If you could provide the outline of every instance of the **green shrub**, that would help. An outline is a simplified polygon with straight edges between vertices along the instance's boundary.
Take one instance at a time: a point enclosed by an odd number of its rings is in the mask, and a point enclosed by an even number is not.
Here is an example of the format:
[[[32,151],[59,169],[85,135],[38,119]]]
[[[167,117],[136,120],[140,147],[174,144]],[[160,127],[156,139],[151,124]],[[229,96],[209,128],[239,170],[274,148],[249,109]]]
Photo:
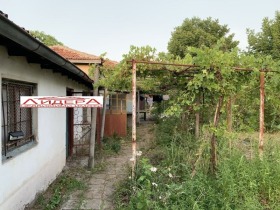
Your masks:
[[[115,133],[114,133],[112,137],[107,137],[103,139],[103,149],[108,151],[112,151],[116,153],[118,153],[120,151],[121,147],[121,142],[122,138],[120,137]]]
[[[156,161],[143,158],[138,161],[135,179],[128,181],[127,190],[127,199],[125,204],[123,204],[121,209],[205,209],[209,210],[224,209],[250,209],[254,210],[261,209],[280,209],[280,156],[278,142],[271,140],[266,143],[265,154],[262,161],[258,155],[258,150],[257,143],[249,139],[241,140],[237,139],[235,135],[229,135],[225,133],[218,138],[218,153],[219,155],[217,171],[214,176],[208,173],[209,165],[209,141],[208,137],[196,141],[191,134],[179,130],[176,126],[176,120],[172,119],[159,124],[156,129],[157,153],[161,154],[164,158],[160,161]],[[154,173],[151,169],[154,167],[158,168]],[[228,147],[230,141],[232,146]],[[191,174],[195,171],[195,175]]]
[[[85,182],[81,181],[80,181],[72,175],[71,174],[67,175],[62,174],[51,184],[48,190],[50,190],[49,191],[39,195],[37,201],[36,200],[34,209],[40,209],[49,210],[58,209],[65,200],[70,194],[71,193],[77,190],[85,190],[86,188]]]

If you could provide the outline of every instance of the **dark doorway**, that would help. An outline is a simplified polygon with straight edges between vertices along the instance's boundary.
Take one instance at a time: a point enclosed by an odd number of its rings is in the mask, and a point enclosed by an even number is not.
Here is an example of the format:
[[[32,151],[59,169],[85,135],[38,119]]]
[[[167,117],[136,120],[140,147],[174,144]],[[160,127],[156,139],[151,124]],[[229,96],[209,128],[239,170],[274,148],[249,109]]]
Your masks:
[[[66,157],[72,156],[73,154],[74,136],[74,128],[73,123],[74,125],[74,112],[73,108],[66,108]],[[66,93],[67,96],[72,96],[73,94],[73,89],[67,88]]]

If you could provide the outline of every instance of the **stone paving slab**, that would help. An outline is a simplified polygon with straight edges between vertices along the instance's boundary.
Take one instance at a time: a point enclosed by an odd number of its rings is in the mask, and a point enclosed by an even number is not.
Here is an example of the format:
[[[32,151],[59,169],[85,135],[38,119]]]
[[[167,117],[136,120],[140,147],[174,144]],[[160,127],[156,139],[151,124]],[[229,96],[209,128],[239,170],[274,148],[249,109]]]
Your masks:
[[[70,195],[69,200],[65,202],[62,206],[62,210],[72,209],[95,210],[109,210],[114,209],[113,201],[112,197],[115,189],[115,184],[123,178],[127,172],[126,168],[130,162],[131,154],[131,146],[128,142],[127,145],[122,145],[122,151],[118,155],[118,157],[109,157],[106,161],[106,169],[100,172],[91,175],[88,181],[88,188],[86,192],[84,192],[84,200],[78,199],[78,193],[74,193]],[[77,208],[79,204],[81,206]]]
[[[74,209],[78,207],[80,201],[78,200],[71,199],[69,200],[63,205],[61,209],[66,210],[70,210]]]
[[[61,209],[65,210],[67,209],[71,210],[75,209],[92,210],[114,210],[113,197],[112,197],[116,187],[115,184],[128,176],[129,172],[127,168],[130,164],[131,152],[131,144],[132,143],[128,142],[122,145],[121,151],[116,155],[110,157],[106,159],[106,167],[103,171],[92,174],[88,181],[88,190],[84,194],[84,200],[79,199],[79,193],[73,193],[70,197],[68,201],[64,203]],[[145,145],[147,138],[146,140],[148,134],[147,130],[142,130],[146,126],[140,127],[138,128],[139,132],[144,134],[143,138],[145,141],[140,140],[137,148],[141,148]],[[88,161],[84,160],[84,164]],[[79,204],[81,207],[77,208]]]
[[[88,199],[102,199],[102,195],[104,191],[104,186],[100,186],[97,188],[93,188],[91,187],[85,194],[85,198]]]
[[[100,210],[101,208],[102,200],[100,199],[86,199],[82,205],[80,209],[87,209],[96,210]]]

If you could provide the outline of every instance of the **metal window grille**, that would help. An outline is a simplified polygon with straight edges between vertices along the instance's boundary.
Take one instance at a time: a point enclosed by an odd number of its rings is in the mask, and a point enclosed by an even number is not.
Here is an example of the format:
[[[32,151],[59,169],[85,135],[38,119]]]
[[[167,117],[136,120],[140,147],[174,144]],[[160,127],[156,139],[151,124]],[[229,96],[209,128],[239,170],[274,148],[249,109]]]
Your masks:
[[[32,110],[29,108],[20,108],[20,96],[31,96],[33,93],[34,85],[23,83],[7,81],[3,80],[2,83],[2,92],[1,96],[2,104],[2,153],[5,157],[8,152],[20,147],[25,144],[30,142],[34,140],[33,130],[32,125]],[[20,138],[16,139],[17,140],[11,138],[11,134],[16,134],[20,133],[21,134]]]
[[[74,107],[73,110],[74,114],[73,119],[74,133],[74,137],[73,154],[77,156],[80,155],[84,155],[89,154],[89,146],[90,134],[91,126],[90,122],[91,118],[91,108],[80,108]],[[90,94],[86,92],[74,92],[73,91],[72,96],[89,96]]]

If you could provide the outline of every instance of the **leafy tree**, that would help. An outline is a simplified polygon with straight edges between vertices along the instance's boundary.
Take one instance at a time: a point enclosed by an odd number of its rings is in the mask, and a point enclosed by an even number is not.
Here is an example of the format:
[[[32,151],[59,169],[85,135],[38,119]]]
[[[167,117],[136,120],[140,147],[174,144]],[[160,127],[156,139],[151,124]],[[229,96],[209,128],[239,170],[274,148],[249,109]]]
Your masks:
[[[203,114],[202,122],[204,128],[211,132],[211,168],[214,173],[217,166],[217,143],[221,140],[225,130],[225,114],[227,109],[226,102],[234,96],[236,100],[234,107],[234,119],[238,120],[237,127],[242,128],[245,123],[254,130],[258,129],[259,95],[259,69],[278,69],[280,65],[273,60],[271,56],[258,56],[240,52],[237,48],[227,51],[222,47],[226,45],[226,39],[222,38],[214,45],[210,47],[203,46],[199,47],[187,47],[187,53],[184,58],[177,57],[171,54],[157,53],[156,50],[148,46],[144,47],[138,47],[132,46],[128,54],[125,54],[122,61],[113,69],[101,69],[105,79],[100,80],[100,84],[112,90],[131,90],[131,62],[126,62],[133,60],[156,61],[165,63],[196,64],[193,68],[189,68],[177,66],[169,66],[145,64],[137,63],[137,88],[143,91],[164,93],[170,95],[170,100],[166,104],[164,116],[171,116],[181,119],[182,125],[188,125],[183,129],[188,130],[193,129],[194,124],[191,117],[197,112]],[[266,72],[267,78],[274,77],[266,82],[267,98],[266,105],[269,109],[272,116],[277,116],[267,120],[267,127],[279,127],[280,120],[279,107],[279,100],[277,96],[280,85],[280,74],[273,72]],[[241,67],[251,69],[250,71],[236,71],[234,67]]]
[[[48,46],[59,45],[63,45],[63,43],[59,41],[53,36],[45,33],[46,32],[40,31],[34,30],[36,31],[30,31],[30,34],[34,37],[36,38],[44,44]]]
[[[280,12],[276,10],[275,17],[275,18],[271,20],[267,17],[263,19],[261,32],[255,33],[255,31],[251,29],[247,29],[248,41],[249,47],[249,51],[253,53],[260,53],[266,55],[270,55],[274,58],[279,59],[280,57]]]
[[[220,38],[225,38],[225,42],[223,46],[221,46],[224,51],[231,49],[237,46],[239,42],[237,41],[233,41],[234,34],[229,34],[229,28],[225,25],[220,25],[218,19],[214,20],[210,17],[204,20],[197,17],[190,19],[185,19],[182,25],[175,28],[173,32],[170,40],[168,44],[168,50],[171,54],[179,56],[182,58],[186,55],[186,51],[187,47],[196,47],[198,48],[202,46],[211,47],[215,45]]]
[[[156,49],[149,46],[145,46],[141,47],[131,46],[128,53],[123,55],[123,60],[115,66],[108,66],[104,65],[101,69],[101,71],[103,78],[99,81],[99,85],[106,87],[111,90],[116,90],[120,91],[121,90],[126,91],[131,89],[131,63],[127,63],[133,59],[140,60],[144,60],[148,61],[156,59]],[[147,66],[142,64],[138,64],[137,67],[139,73],[138,76],[138,89],[140,85],[142,88],[152,90],[152,84],[154,84],[156,79],[152,81],[147,77],[144,76],[147,71]],[[139,84],[139,79],[142,80]]]

